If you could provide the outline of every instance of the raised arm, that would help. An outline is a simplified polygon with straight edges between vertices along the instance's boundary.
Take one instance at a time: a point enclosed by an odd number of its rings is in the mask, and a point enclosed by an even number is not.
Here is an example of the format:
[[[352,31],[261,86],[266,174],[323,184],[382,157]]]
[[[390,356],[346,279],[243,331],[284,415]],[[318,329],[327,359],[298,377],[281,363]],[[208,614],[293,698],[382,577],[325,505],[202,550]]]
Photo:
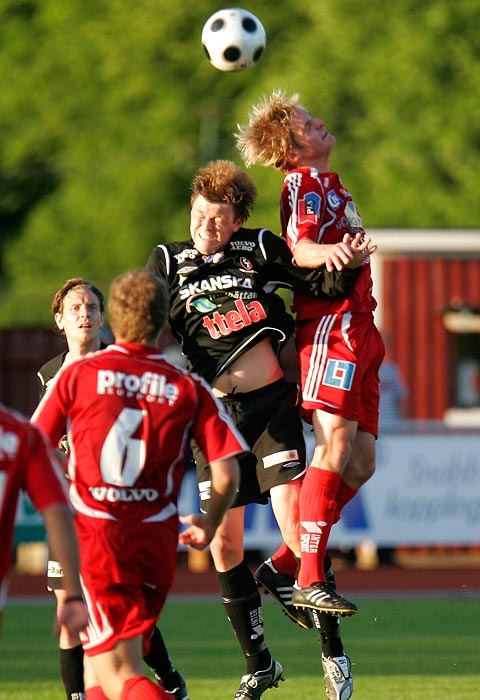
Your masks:
[[[370,238],[360,234],[353,236],[347,233],[341,242],[333,244],[321,244],[305,238],[299,241],[294,250],[294,260],[299,267],[316,268],[325,265],[328,272],[341,271],[346,267],[353,269],[360,266],[377,248]]]

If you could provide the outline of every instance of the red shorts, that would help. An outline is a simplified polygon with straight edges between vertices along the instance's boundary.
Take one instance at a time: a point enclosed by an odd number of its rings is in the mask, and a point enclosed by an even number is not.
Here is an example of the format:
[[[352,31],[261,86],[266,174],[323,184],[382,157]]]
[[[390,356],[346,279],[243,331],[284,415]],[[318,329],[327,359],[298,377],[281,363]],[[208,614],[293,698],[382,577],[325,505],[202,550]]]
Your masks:
[[[160,523],[141,523],[133,525],[108,521],[99,524],[95,519],[79,516],[77,524],[81,558],[82,585],[90,619],[88,627],[81,637],[85,653],[92,656],[110,650],[115,647],[119,640],[132,638],[140,635],[144,635],[144,655],[148,653],[150,636],[162,609],[174,578],[177,557],[178,537],[178,520],[176,516]]]
[[[327,315],[315,320],[296,323],[296,343],[301,368],[302,402],[306,420],[311,422],[311,412],[316,409],[328,412],[358,423],[358,428],[378,436],[379,398],[379,376],[378,371],[385,353],[384,342],[370,314],[354,314],[348,313]]]

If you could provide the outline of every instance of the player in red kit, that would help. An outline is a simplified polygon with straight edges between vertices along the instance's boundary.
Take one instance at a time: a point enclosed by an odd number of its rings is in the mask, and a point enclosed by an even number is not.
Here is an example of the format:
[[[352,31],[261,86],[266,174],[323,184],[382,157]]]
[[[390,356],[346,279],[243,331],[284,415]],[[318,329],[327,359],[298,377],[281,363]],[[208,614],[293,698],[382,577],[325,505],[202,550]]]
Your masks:
[[[292,598],[294,605],[306,607],[318,612],[334,610],[347,615],[356,613],[357,607],[338,594],[325,580],[324,561],[331,526],[339,519],[342,509],[375,470],[375,442],[378,432],[379,370],[384,354],[384,345],[372,318],[376,303],[373,297],[369,258],[376,248],[367,237],[353,199],[337,173],[330,171],[330,157],[336,138],[326,130],[323,120],[314,117],[299,103],[297,94],[288,98],[279,90],[252,108],[248,125],[239,128],[237,143],[248,166],[258,163],[286,172],[281,197],[281,229],[297,266],[308,269],[325,263],[328,270],[360,267],[359,276],[352,289],[341,299],[314,299],[295,292],[293,309],[296,313],[296,343],[300,361],[303,408],[313,424],[316,445],[311,464],[305,477],[300,496],[301,564]],[[340,663],[345,682],[336,683],[326,678],[327,686],[331,682],[329,699],[347,698],[350,667],[347,657],[342,657]],[[365,245],[361,252],[352,248],[352,241],[359,236],[363,238]]]
[[[87,625],[87,613],[83,600],[78,571],[78,551],[72,515],[68,504],[63,475],[55,458],[39,429],[18,413],[0,405],[0,601],[6,597],[6,578],[11,558],[11,548],[17,502],[20,490],[24,490],[37,510],[42,514],[47,531],[49,548],[63,567],[66,596],[57,610],[58,623],[63,625],[76,635]]]
[[[33,416],[55,445],[68,424],[70,496],[77,513],[76,525],[80,548],[82,582],[91,620],[82,640],[85,653],[86,700],[125,700],[171,698],[169,694],[144,676],[142,657],[148,653],[150,637],[173,580],[179,539],[177,504],[185,454],[191,437],[198,443],[211,467],[213,499],[206,514],[181,518],[189,526],[180,536],[180,542],[199,548],[207,547],[237,491],[238,467],[235,456],[249,449],[206,384],[200,379],[170,364],[153,345],[167,313],[168,294],[162,280],[144,269],[123,274],[112,283],[108,305],[110,323],[116,342],[104,351],[65,367]]]
[[[37,373],[41,399],[54,382],[57,372],[65,365],[106,347],[101,340],[101,334],[104,318],[105,300],[101,290],[85,278],[73,278],[66,281],[54,296],[51,308],[57,328],[64,336],[66,343],[66,350],[43,365]],[[84,687],[83,648],[78,634],[73,634],[65,626],[60,626],[59,635],[60,672],[68,700],[85,700]],[[173,700],[188,700],[188,693],[184,677],[173,665],[160,630],[156,626],[150,641],[150,651],[144,660],[152,670],[159,684],[169,692]],[[48,560],[48,588],[52,590],[60,603],[66,594],[63,588],[62,569],[58,562]],[[62,449],[68,449],[67,439],[61,441]]]

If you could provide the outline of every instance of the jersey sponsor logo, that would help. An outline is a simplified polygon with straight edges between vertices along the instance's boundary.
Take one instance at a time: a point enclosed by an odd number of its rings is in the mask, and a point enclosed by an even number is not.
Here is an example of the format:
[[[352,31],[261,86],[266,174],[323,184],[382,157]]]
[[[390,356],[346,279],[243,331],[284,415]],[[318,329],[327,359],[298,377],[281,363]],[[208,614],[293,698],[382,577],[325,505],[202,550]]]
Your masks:
[[[361,218],[357,212],[355,204],[351,201],[346,203],[344,211],[344,215],[337,221],[336,225],[337,229],[346,228],[363,228],[363,223]]]
[[[315,192],[308,192],[298,203],[298,209],[297,214],[299,223],[304,223],[308,222],[315,223],[319,214],[320,208],[320,196]]]
[[[179,394],[179,389],[177,385],[167,381],[166,376],[152,372],[145,372],[141,376],[105,369],[107,370],[99,370],[97,376],[97,394],[103,394],[114,395],[124,397],[131,397],[144,398],[148,401],[161,403],[168,402],[169,405],[173,405],[177,399]]]
[[[0,425],[0,457],[4,459],[7,458],[12,459],[16,456],[19,446],[19,437],[15,433],[9,432],[4,432]]]
[[[329,359],[325,371],[322,384],[328,386],[346,391],[350,391],[352,384],[356,366],[354,363],[346,361],[340,360]]]
[[[224,258],[224,253],[225,252],[221,251],[213,254],[203,255],[202,258],[205,263],[211,263],[215,264],[221,262]]]
[[[223,275],[211,276],[203,280],[191,282],[179,288],[178,293],[181,300],[185,300],[189,297],[222,290],[236,288],[243,288],[252,289],[252,279],[229,274]]]
[[[335,190],[331,190],[327,192],[326,197],[331,209],[335,210],[339,208],[343,203],[342,199]]]
[[[253,270],[253,265],[252,261],[247,258],[242,256],[240,259],[240,265],[244,270],[249,271]]]
[[[198,270],[198,266],[189,265],[187,265],[180,268],[178,274],[185,277],[192,273],[193,272]]]
[[[191,313],[191,308],[195,309],[198,313],[208,313],[215,310],[218,306],[205,297],[196,297],[196,298],[188,300],[186,307],[187,313]]]
[[[352,200],[346,203],[344,211],[348,217],[352,224],[352,225],[360,227],[363,225],[362,220],[356,209],[356,205]]]
[[[256,245],[252,242],[248,241],[230,241],[229,245],[232,250],[239,250],[248,251],[250,252],[254,250],[255,246]]]
[[[179,284],[182,285],[186,282],[188,275],[198,270],[198,267],[190,265],[187,265],[179,269],[178,273],[179,279]]]
[[[158,490],[151,488],[122,488],[110,486],[100,486],[96,487],[90,487],[89,491],[93,499],[98,502],[102,502],[106,501],[111,503],[124,502],[135,502],[146,501],[151,502],[157,500],[159,496]]]
[[[180,264],[187,259],[190,260],[194,259],[199,255],[199,251],[195,249],[185,249],[180,253],[173,256],[179,265]]]
[[[266,318],[266,313],[264,307],[260,302],[256,301],[245,303],[241,300],[235,300],[234,304],[236,310],[232,309],[223,314],[217,311],[213,314],[204,318],[203,325],[208,331],[210,335],[213,339],[219,339],[220,337],[229,335],[246,327],[259,322]]]

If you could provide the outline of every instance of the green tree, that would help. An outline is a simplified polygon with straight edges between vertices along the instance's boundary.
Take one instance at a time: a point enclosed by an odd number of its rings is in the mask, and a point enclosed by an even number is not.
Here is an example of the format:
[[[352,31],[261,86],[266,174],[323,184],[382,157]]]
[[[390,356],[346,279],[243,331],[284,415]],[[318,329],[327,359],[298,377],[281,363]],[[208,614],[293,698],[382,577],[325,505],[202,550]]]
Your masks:
[[[196,169],[211,158],[239,158],[232,136],[237,123],[246,120],[249,106],[276,87],[299,92],[305,105],[322,117],[338,139],[333,166],[340,171],[357,202],[367,227],[478,226],[480,210],[479,190],[479,10],[477,0],[438,0],[421,3],[401,0],[387,7],[378,0],[323,3],[277,1],[273,6],[254,0],[247,7],[261,18],[267,31],[267,48],[258,66],[242,73],[219,73],[204,58],[200,41],[203,22],[219,7],[215,1],[172,3],[154,0],[4,0],[0,12],[2,99],[0,105],[0,286],[0,325],[48,323],[51,296],[68,276],[85,275],[107,290],[112,277],[128,268],[142,265],[155,243],[188,236],[189,182]],[[259,186],[259,200],[250,224],[278,229],[278,198],[282,175],[259,167],[251,171]]]

